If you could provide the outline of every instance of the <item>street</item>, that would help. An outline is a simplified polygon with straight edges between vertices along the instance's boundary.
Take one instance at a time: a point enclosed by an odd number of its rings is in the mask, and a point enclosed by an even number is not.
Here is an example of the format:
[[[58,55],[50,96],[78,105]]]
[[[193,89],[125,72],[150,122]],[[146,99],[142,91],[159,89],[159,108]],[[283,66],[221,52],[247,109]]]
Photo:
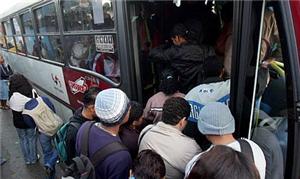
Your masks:
[[[1,178],[6,179],[41,179],[46,178],[46,176],[43,168],[41,150],[40,146],[38,141],[38,152],[41,157],[38,163],[31,165],[26,165],[23,158],[20,147],[19,140],[15,127],[13,125],[12,114],[11,110],[0,110],[0,124],[1,128],[0,132],[1,148],[1,157],[7,160],[3,165],[2,163],[0,171],[1,175],[0,179]]]

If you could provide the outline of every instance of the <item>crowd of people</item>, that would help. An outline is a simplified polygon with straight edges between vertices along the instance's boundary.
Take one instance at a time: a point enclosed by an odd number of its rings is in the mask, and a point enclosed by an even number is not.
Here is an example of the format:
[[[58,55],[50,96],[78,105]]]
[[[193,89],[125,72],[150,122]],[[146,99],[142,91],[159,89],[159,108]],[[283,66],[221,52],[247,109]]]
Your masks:
[[[55,178],[57,168],[61,169],[64,177],[71,176],[79,178],[86,174],[88,178],[104,179],[108,178],[117,179],[197,179],[213,179],[230,178],[257,179],[272,178],[276,172],[277,178],[283,178],[283,166],[274,169],[271,157],[267,155],[262,141],[257,144],[249,139],[241,138],[237,139],[232,135],[235,131],[235,120],[228,106],[230,94],[230,81],[228,77],[230,70],[217,55],[231,56],[226,37],[220,44],[216,55],[214,48],[201,44],[200,37],[191,36],[191,31],[186,24],[176,24],[171,32],[172,46],[162,46],[152,49],[149,54],[149,59],[156,62],[169,64],[160,74],[159,88],[158,92],[149,98],[144,108],[142,104],[130,100],[122,90],[113,88],[102,90],[97,87],[90,87],[84,94],[82,101],[83,106],[75,111],[73,116],[63,125],[55,113],[55,108],[47,97],[38,97],[28,80],[21,74],[9,74],[9,66],[5,66],[1,55],[1,109],[7,109],[6,100],[8,100],[13,114],[13,121],[19,137],[21,149],[26,165],[32,165],[38,162],[37,141],[38,137],[42,148],[43,164],[48,178]],[[48,124],[47,122],[39,123],[41,110],[46,114],[47,120],[54,122]],[[224,32],[225,37],[231,33],[231,19],[229,18]],[[41,124],[53,125],[55,129],[51,130]],[[262,129],[261,136],[266,136]],[[277,162],[283,163],[282,159]]]

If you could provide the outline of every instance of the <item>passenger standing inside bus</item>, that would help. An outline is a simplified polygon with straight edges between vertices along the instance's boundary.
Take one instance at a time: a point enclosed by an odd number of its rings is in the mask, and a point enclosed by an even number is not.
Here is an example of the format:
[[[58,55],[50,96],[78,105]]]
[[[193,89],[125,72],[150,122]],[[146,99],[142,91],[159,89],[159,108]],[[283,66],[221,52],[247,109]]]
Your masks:
[[[17,131],[20,141],[21,150],[23,154],[25,162],[27,165],[36,163],[38,159],[36,141],[37,143],[37,133],[35,129],[35,127],[31,127],[26,124],[23,118],[22,113],[25,103],[29,101],[33,96],[32,95],[32,86],[24,76],[20,74],[15,74],[10,77],[10,83],[9,87],[10,91],[10,106],[12,110],[13,118],[13,123]]]
[[[9,77],[12,73],[12,71],[9,65],[5,63],[5,61],[2,54],[0,54],[0,98],[1,102],[0,109],[5,109],[5,110],[9,109],[9,105],[8,107],[7,102],[9,96],[8,81]]]
[[[180,97],[184,98],[185,95],[183,93],[179,92],[180,86],[180,78],[178,73],[176,69],[172,68],[167,68],[161,73],[160,78],[159,92],[152,96],[147,102],[146,106],[144,110],[144,115],[143,113],[144,119],[151,123],[156,123],[161,120],[162,114],[162,109],[164,104],[166,100],[172,97]]]
[[[198,128],[201,133],[205,135],[208,140],[213,144],[208,150],[197,155],[187,164],[186,169],[185,176],[188,176],[195,160],[199,159],[203,154],[211,149],[215,145],[225,145],[237,151],[244,153],[248,158],[252,160],[256,167],[259,173],[261,179],[265,179],[266,167],[266,162],[264,154],[260,147],[252,141],[247,139],[239,139],[237,140],[232,136],[235,131],[235,122],[234,118],[231,113],[229,107],[219,102],[212,102],[207,104],[200,110],[198,124]]]
[[[155,48],[150,51],[149,56],[150,60],[163,62],[167,62],[173,67],[179,71],[181,77],[182,88],[182,92],[186,93],[192,88],[198,84],[203,80],[202,76],[202,72],[203,68],[202,66],[204,61],[207,57],[215,55],[213,48],[203,45],[198,45],[191,37],[189,33],[189,29],[185,25],[181,24],[176,24],[173,28],[171,32],[171,38],[173,45],[169,46],[171,47],[162,46]]]
[[[76,156],[75,143],[76,145],[76,136],[79,129],[82,124],[86,121],[96,121],[97,117],[95,111],[95,101],[97,94],[101,91],[100,88],[96,87],[92,87],[85,92],[82,100],[83,106],[76,110],[73,116],[70,118],[69,122],[69,126],[66,133],[66,143],[68,158],[66,162],[69,165],[72,159],[72,158]]]

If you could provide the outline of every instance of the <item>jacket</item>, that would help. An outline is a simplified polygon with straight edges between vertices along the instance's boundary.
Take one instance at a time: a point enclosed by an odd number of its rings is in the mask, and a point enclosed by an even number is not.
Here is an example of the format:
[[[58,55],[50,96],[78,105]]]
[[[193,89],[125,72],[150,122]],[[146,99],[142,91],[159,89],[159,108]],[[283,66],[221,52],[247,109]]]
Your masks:
[[[139,152],[143,150],[148,149],[156,151],[163,159],[166,167],[166,179],[183,179],[186,164],[193,158],[193,156],[201,152],[201,149],[194,140],[190,138],[185,135],[178,129],[174,126],[167,124],[163,122],[159,122],[155,125],[149,125],[145,128],[143,130],[140,135],[140,141]]]
[[[214,48],[203,45],[199,45],[188,42],[179,46],[174,45],[168,48],[162,47],[155,48],[150,51],[149,56],[150,60],[155,61],[167,62],[174,68],[178,70],[181,76],[181,80],[182,90],[183,93],[187,93],[191,89],[198,84],[203,80],[203,63],[206,58],[210,56],[215,56]]]

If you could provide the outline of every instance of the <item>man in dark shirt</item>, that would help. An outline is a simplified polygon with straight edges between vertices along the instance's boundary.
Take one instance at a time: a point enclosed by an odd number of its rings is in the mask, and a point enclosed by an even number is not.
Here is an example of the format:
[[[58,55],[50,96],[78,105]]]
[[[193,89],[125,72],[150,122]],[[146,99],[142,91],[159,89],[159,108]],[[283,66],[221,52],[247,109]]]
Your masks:
[[[95,103],[95,110],[100,122],[92,125],[89,132],[89,137],[88,141],[89,149],[88,154],[89,158],[95,154],[98,151],[102,149],[109,144],[116,142],[122,143],[120,138],[118,134],[121,125],[127,122],[129,117],[130,107],[129,100],[125,93],[119,89],[114,88],[110,88],[102,91],[97,95]],[[95,173],[97,179],[125,179],[129,177],[129,172],[132,162],[130,154],[127,150],[119,150],[107,156],[102,162],[98,163],[95,167]],[[83,135],[87,129],[90,125],[90,122],[85,122],[81,127],[78,132],[76,142],[76,151],[79,155],[82,150],[82,142]]]
[[[74,115],[70,118],[70,122],[69,126],[67,130],[66,143],[68,158],[66,162],[68,164],[70,164],[71,160],[76,156],[75,146],[76,142],[76,137],[78,130],[82,124],[86,121],[89,121],[96,120],[97,117],[95,112],[94,105],[97,94],[101,91],[98,87],[93,87],[88,90],[84,94],[82,102],[83,102],[83,107],[80,108],[75,111]]]

